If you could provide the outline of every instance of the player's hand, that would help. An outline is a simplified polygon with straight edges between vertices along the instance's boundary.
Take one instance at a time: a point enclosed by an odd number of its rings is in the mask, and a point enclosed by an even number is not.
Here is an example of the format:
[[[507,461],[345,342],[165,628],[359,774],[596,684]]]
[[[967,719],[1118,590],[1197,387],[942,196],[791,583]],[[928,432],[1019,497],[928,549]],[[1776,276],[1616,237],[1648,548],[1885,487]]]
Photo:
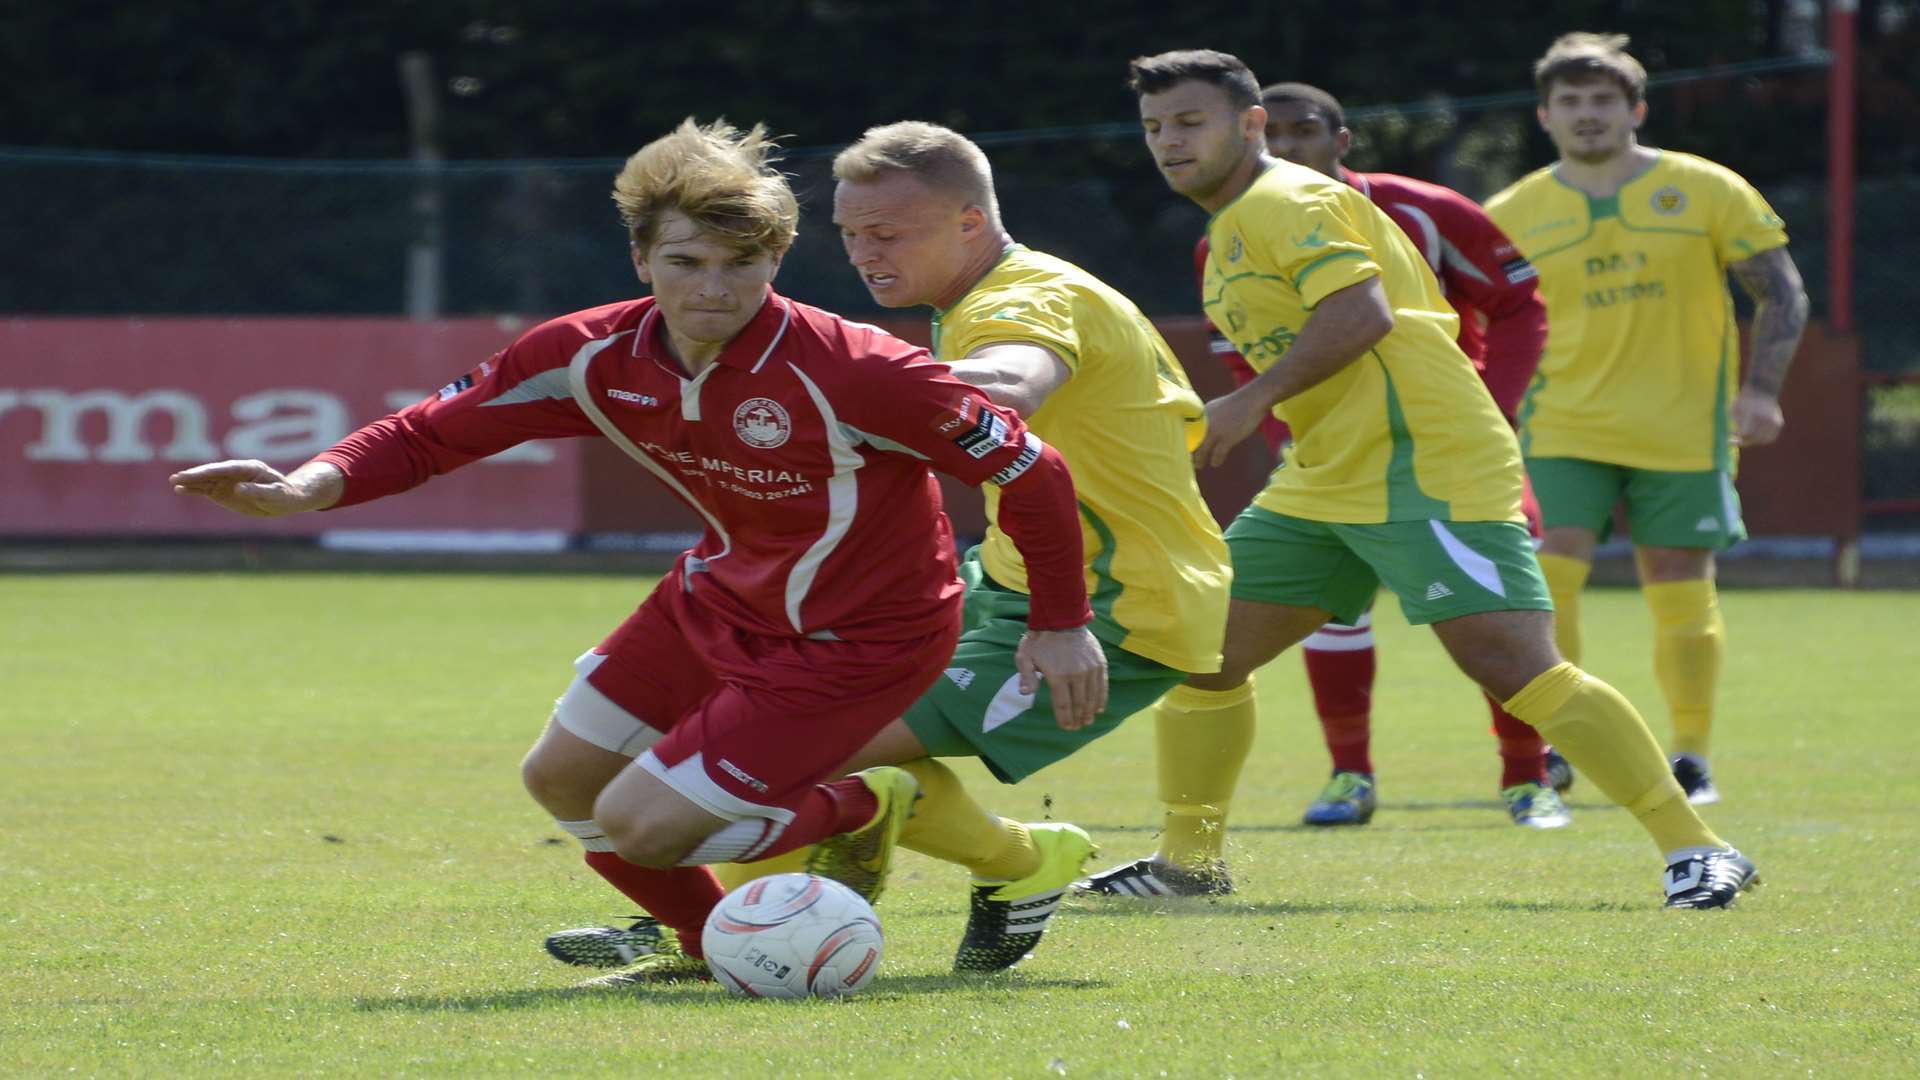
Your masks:
[[[1270,410],[1242,389],[1206,403],[1207,431],[1192,455],[1195,468],[1215,467],[1225,463],[1233,447],[1255,432]]]
[[[1731,418],[1734,431],[1732,441],[1737,446],[1757,446],[1770,444],[1777,439],[1784,425],[1784,417],[1776,396],[1750,387],[1742,387],[1731,407]]]
[[[1028,631],[1018,645],[1015,658],[1019,674],[1019,691],[1029,695],[1037,693],[1043,678],[1050,691],[1057,724],[1064,730],[1073,731],[1090,725],[1106,707],[1108,700],[1107,662],[1102,647],[1086,627],[1055,631]]]
[[[325,508],[337,501],[344,485],[341,473],[331,466],[304,466],[290,477],[258,460],[231,460],[202,465],[172,474],[170,481],[176,494],[201,496],[233,512],[256,517],[272,517]]]

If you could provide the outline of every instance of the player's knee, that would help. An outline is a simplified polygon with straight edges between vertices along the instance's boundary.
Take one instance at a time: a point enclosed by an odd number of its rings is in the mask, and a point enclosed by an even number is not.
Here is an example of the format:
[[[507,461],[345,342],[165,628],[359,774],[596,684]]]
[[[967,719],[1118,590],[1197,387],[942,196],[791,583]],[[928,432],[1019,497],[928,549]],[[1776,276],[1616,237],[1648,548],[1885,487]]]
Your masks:
[[[617,805],[618,801],[603,797],[595,802],[593,816],[621,858],[636,865],[657,869],[667,869],[678,866],[699,838],[686,835],[679,829],[630,808]]]
[[[534,747],[522,761],[522,783],[536,802],[556,816],[566,819],[584,818],[598,793],[599,789],[542,744]]]
[[[1251,676],[1254,667],[1244,665],[1235,665],[1230,667],[1224,666],[1219,672],[1190,674],[1184,685],[1201,690],[1220,692],[1236,689],[1245,683]]]

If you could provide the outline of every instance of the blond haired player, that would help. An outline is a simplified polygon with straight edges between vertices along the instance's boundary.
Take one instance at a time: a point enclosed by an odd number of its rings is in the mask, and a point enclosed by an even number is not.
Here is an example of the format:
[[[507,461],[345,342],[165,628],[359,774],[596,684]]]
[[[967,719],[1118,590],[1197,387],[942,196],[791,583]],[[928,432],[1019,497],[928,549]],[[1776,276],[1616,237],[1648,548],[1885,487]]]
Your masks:
[[[1559,657],[1553,646],[1551,604],[1520,514],[1521,462],[1515,438],[1455,338],[1458,320],[1408,236],[1359,191],[1319,172],[1268,156],[1258,82],[1238,58],[1210,50],[1186,50],[1135,59],[1130,70],[1148,148],[1168,185],[1209,211],[1209,262],[1203,294],[1207,314],[1260,375],[1233,393],[1208,403],[1209,432],[1195,454],[1199,465],[1217,464],[1273,410],[1293,431],[1287,463],[1226,532],[1235,572],[1222,671],[1194,676],[1168,700],[1216,708],[1261,666],[1333,617],[1355,617],[1382,584],[1397,595],[1410,622],[1427,623],[1463,671],[1552,741],[1614,801],[1628,808],[1664,853],[1666,905],[1691,908],[1726,906],[1755,878],[1753,864],[1707,829],[1687,801],[1640,716],[1615,690]],[[1178,866],[1165,859],[1143,859],[1089,879],[1093,891],[1139,893],[1173,873],[1191,879],[1219,868]],[[1195,738],[1173,747],[1183,761],[1205,761],[1218,750]],[[1185,801],[1182,791],[1162,792],[1169,802]]]
[[[1065,725],[1091,723],[1104,699],[1104,661],[1091,634],[1074,491],[1064,463],[1014,415],[901,339],[781,297],[769,287],[795,232],[798,207],[762,131],[688,122],[632,156],[614,184],[637,274],[654,295],[575,312],[544,323],[428,399],[361,429],[287,477],[258,462],[218,462],[174,475],[175,488],[245,513],[276,514],[349,505],[396,493],[531,438],[606,437],[704,518],[705,532],[626,621],[574,663],[575,675],[522,767],[526,788],[582,844],[589,867],[676,933],[678,944],[598,982],[609,986],[704,977],[699,930],[723,892],[709,865],[761,858],[836,837],[824,850],[867,871],[876,892],[917,790],[911,773],[884,767],[836,781],[844,764],[935,681],[957,638],[963,597],[949,531],[928,467],[999,488],[997,525],[1013,537],[1029,567],[1032,597],[1015,655],[1022,685],[1044,677]]]
[[[1771,443],[1783,425],[1778,396],[1805,322],[1808,304],[1781,221],[1755,189],[1730,170],[1699,157],[1640,145],[1635,134],[1646,118],[1645,71],[1625,50],[1626,36],[1573,33],[1558,38],[1534,66],[1540,123],[1558,147],[1559,161],[1520,180],[1487,202],[1487,211],[1537,267],[1550,325],[1547,348],[1519,416],[1522,447],[1542,512],[1541,562],[1558,611],[1558,647],[1569,659],[1581,656],[1577,601],[1617,503],[1624,501],[1643,590],[1654,620],[1654,667],[1672,717],[1671,769],[1695,804],[1718,801],[1707,758],[1724,637],[1714,582],[1714,552],[1745,537],[1733,481],[1738,446]],[[1752,351],[1744,381],[1727,274],[1730,270],[1755,301]]]

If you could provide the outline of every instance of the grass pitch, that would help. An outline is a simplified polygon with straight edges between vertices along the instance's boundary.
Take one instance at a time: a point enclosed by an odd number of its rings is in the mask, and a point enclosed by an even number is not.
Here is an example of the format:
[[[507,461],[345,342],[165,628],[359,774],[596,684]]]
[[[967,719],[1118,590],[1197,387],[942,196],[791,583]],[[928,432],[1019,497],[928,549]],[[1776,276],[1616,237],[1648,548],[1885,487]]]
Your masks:
[[[581,972],[551,963],[538,944],[550,929],[610,920],[628,910],[518,787],[517,763],[571,673],[569,661],[624,616],[651,583],[626,577],[260,575],[11,577],[0,588],[0,1073],[29,1074],[1211,1077],[1299,1075],[1909,1075],[1920,1055],[1920,905],[1912,594],[1735,591],[1722,596],[1731,636],[1714,764],[1725,799],[1708,820],[1756,859],[1767,884],[1727,913],[1661,911],[1658,855],[1625,814],[1576,785],[1573,827],[1543,834],[1507,824],[1484,706],[1427,635],[1381,606],[1375,754],[1383,803],[1371,827],[1321,832],[1295,824],[1327,769],[1297,658],[1285,656],[1261,674],[1262,730],[1236,804],[1230,851],[1240,891],[1222,902],[1073,902],[1035,956],[1006,978],[964,981],[946,973],[964,919],[964,873],[909,853],[881,909],[889,949],[875,985],[849,1002],[750,1002],[706,986],[618,994],[569,992]],[[965,762],[974,789],[1002,814],[1080,822],[1104,845],[1100,865],[1148,853],[1155,843],[1150,723],[1136,721],[1085,753],[1011,789]],[[1584,602],[1590,667],[1639,702],[1662,737],[1667,724],[1649,668],[1648,617],[1636,592],[1594,591]]]

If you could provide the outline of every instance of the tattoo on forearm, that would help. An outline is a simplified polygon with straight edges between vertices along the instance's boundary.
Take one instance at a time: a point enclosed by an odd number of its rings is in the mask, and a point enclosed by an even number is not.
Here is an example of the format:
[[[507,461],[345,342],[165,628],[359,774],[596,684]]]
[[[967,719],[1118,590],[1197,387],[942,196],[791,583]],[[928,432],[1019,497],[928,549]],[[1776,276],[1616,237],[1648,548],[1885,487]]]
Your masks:
[[[1776,396],[1783,385],[1807,319],[1808,301],[1797,269],[1785,249],[1774,249],[1734,264],[1729,268],[1755,303],[1751,353],[1745,385]]]

